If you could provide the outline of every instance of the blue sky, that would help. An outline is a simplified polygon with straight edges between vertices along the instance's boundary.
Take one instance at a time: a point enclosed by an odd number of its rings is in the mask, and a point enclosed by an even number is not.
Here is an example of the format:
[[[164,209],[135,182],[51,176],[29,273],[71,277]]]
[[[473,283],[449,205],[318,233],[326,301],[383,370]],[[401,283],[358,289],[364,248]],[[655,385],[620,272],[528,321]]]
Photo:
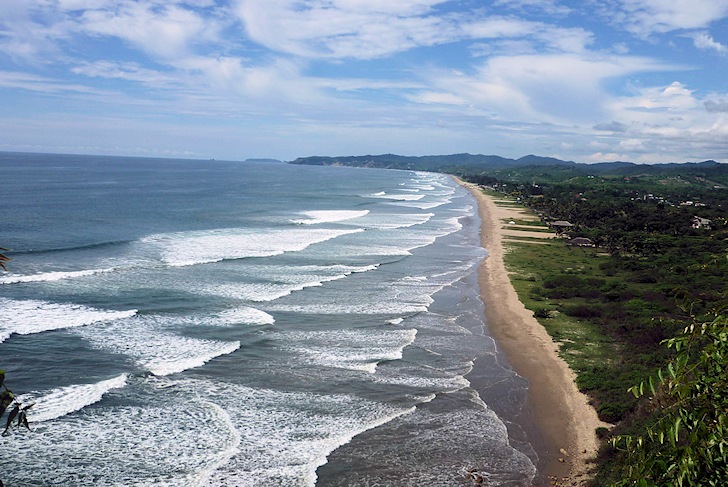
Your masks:
[[[518,157],[531,153],[582,162],[621,160],[639,162],[728,161],[728,0],[194,0],[0,0],[0,150],[231,159],[270,157],[289,160],[299,156],[395,153],[406,155],[445,154],[465,152]]]

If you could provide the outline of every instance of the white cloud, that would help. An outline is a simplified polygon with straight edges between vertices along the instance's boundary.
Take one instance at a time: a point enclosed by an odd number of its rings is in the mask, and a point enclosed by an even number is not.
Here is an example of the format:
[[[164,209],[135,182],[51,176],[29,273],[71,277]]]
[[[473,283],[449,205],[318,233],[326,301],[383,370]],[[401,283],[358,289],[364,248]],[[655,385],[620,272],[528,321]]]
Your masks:
[[[431,104],[457,105],[458,106],[464,105],[467,103],[462,98],[451,93],[427,91],[424,91],[408,97],[410,100],[418,103]]]
[[[643,140],[632,138],[626,138],[628,139],[623,139],[619,141],[619,146],[622,150],[631,152],[640,151],[644,149],[645,145],[645,141]]]
[[[490,58],[472,75],[438,72],[430,73],[430,84],[504,120],[510,120],[557,123],[586,123],[592,125],[599,120],[603,120],[610,114],[609,95],[604,87],[606,81],[630,74],[646,71],[658,71],[666,68],[647,58],[588,55],[559,54],[504,56]]]
[[[648,36],[654,33],[663,33],[683,29],[701,29],[706,27],[711,23],[728,16],[728,0],[692,0],[688,1],[672,0],[617,0],[612,2],[610,13],[619,24],[632,33],[642,36]]]
[[[492,16],[487,18],[461,23],[460,28],[464,38],[481,40],[492,39],[500,43],[509,42],[522,42],[527,39],[538,42],[538,47],[544,47],[551,51],[562,52],[582,52],[593,40],[593,34],[581,28],[569,28],[556,26],[548,24],[507,17]],[[532,47],[537,48],[536,44],[531,42]],[[503,45],[507,49],[512,46]],[[503,49],[501,52],[510,52]]]
[[[725,159],[724,154],[728,154],[728,119],[720,109],[728,110],[728,104],[721,105],[724,95],[713,94],[707,99],[698,99],[696,92],[683,83],[674,82],[666,86],[657,86],[634,89],[630,95],[613,99],[611,108],[614,122],[610,124],[599,124],[593,128],[599,132],[600,152],[618,153],[635,162],[658,162],[715,159]],[[609,128],[625,128],[621,131],[614,131],[610,134],[602,132]]]
[[[46,57],[49,53],[53,55],[59,55],[55,41],[69,37],[68,26],[60,15],[55,12],[46,8],[36,0],[4,0],[2,6],[2,15],[0,15],[0,53],[4,53],[11,59],[39,65],[47,63]],[[35,20],[39,15],[42,21]]]
[[[714,40],[707,32],[703,32],[693,34],[693,39],[695,47],[699,49],[712,50],[716,51],[719,55],[728,55],[728,46],[722,44]]]
[[[631,96],[622,98],[617,102],[620,108],[633,112],[632,116],[639,117],[638,112],[646,114],[643,120],[651,122],[654,116],[664,120],[664,113],[670,113],[679,114],[686,111],[694,109],[699,105],[698,101],[693,97],[691,90],[681,83],[676,81],[666,87],[651,87],[638,90]]]
[[[182,80],[179,73],[163,72],[142,67],[137,62],[98,61],[92,62],[85,61],[80,63],[70,70],[75,74],[81,75],[92,78],[104,78],[131,81],[140,83],[156,89],[162,88],[169,89],[182,86]]]
[[[36,63],[47,63],[55,58],[62,59],[68,54],[62,52],[61,40],[73,46],[73,40],[78,42],[76,52],[88,50],[88,35],[122,39],[134,47],[154,57],[171,58],[186,55],[192,46],[207,42],[220,42],[219,30],[225,25],[219,15],[215,15],[209,10],[203,14],[194,9],[210,5],[209,0],[116,0],[3,0],[3,15],[0,19],[0,50],[13,57]]]
[[[90,93],[95,91],[88,87],[78,84],[74,84],[47,77],[22,72],[0,71],[0,87],[5,88],[52,94],[73,92],[84,93]]]
[[[213,88],[216,94],[223,96],[264,99],[270,102],[277,100],[278,102],[295,100],[299,103],[306,104],[326,101],[313,81],[302,76],[300,72],[300,66],[293,62],[281,60],[265,66],[261,65],[247,64],[243,59],[232,57],[224,57],[214,58],[197,56],[199,57],[189,57],[176,63],[176,67],[196,75],[197,82],[208,88]]]
[[[358,0],[312,0],[305,3],[293,0],[271,0],[264,2],[256,0],[241,0],[235,9],[251,39],[272,50],[304,57],[373,59],[419,46],[427,46],[450,41],[457,37],[453,22],[443,17],[429,15],[431,8],[444,0],[404,0],[396,2],[385,0],[368,1]]]
[[[716,100],[710,99],[712,100],[706,100],[703,104],[707,111],[713,113],[717,113],[728,112],[728,100],[724,99],[720,99]]]
[[[60,10],[65,11],[76,11],[93,9],[97,9],[109,6],[110,2],[107,0],[57,0],[57,5]]]
[[[599,24],[601,16],[577,26],[597,3],[610,6],[611,19],[640,38],[677,31],[682,59],[698,48],[725,55],[728,48],[709,34],[721,32],[715,22],[728,14],[728,0],[599,0],[579,4],[554,0],[497,0],[490,2],[451,0],[1,0],[0,53],[2,60],[0,84],[11,96],[34,101],[29,93],[42,93],[60,120],[66,106],[78,112],[128,115],[128,126],[137,118],[168,118],[170,128],[181,118],[189,126],[233,124],[223,131],[233,144],[237,132],[268,132],[267,143],[274,145],[277,137],[316,151],[316,144],[332,144],[315,131],[343,136],[334,146],[344,154],[379,142],[365,134],[387,135],[386,150],[451,147],[455,151],[530,152],[576,158],[590,154],[649,159],[648,153],[682,155],[715,149],[714,159],[728,153],[728,96],[708,70],[721,68],[716,64],[705,67],[704,83],[689,86],[683,81],[657,87],[641,75],[669,71],[675,80],[685,67],[657,60],[673,56],[657,43],[649,44]],[[654,58],[627,56],[627,52],[643,52],[648,47]],[[707,56],[694,56],[694,69]],[[713,56],[711,63],[724,63],[726,58]]]
[[[408,1],[312,0],[303,4],[294,0],[271,0],[265,3],[255,0],[240,0],[235,10],[243,23],[249,36],[259,44],[278,52],[311,58],[345,58],[374,59],[388,56],[417,47],[431,46],[465,40],[497,40],[530,38],[557,51],[580,51],[592,41],[592,34],[581,28],[564,28],[517,18],[486,14],[482,11],[443,14],[432,8],[445,1]]]
[[[217,24],[188,9],[173,5],[158,6],[157,5],[126,1],[112,9],[85,10],[80,18],[81,28],[86,32],[99,35],[117,37],[131,43],[140,49],[154,56],[166,59],[184,56],[190,53],[192,45],[218,39],[218,28]]]
[[[613,121],[608,123],[602,123],[596,124],[593,128],[594,130],[601,131],[618,133],[622,133],[627,131],[628,127],[624,124],[619,122]]]
[[[572,9],[561,4],[556,0],[497,0],[493,3],[497,6],[523,11],[530,11],[528,10],[540,11],[552,15],[566,15],[570,13]]]
[[[623,154],[596,152],[589,155],[585,158],[587,162],[591,162],[595,163],[602,162],[606,162],[623,161],[628,160],[628,156]]]
[[[542,25],[541,23],[506,17],[495,16],[473,21],[462,26],[462,31],[467,37],[479,39],[525,37],[529,36],[541,30]]]

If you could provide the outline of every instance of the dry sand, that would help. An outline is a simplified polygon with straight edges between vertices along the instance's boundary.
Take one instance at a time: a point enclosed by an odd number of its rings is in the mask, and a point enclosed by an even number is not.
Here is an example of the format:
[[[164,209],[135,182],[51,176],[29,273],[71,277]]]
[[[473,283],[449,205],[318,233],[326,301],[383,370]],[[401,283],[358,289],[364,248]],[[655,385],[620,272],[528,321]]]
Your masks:
[[[598,445],[595,429],[600,426],[607,426],[598,419],[596,412],[588,403],[588,398],[577,389],[573,372],[558,354],[558,346],[539,323],[520,301],[511,283],[503,261],[504,248],[502,243],[505,233],[502,228],[504,220],[527,217],[521,209],[496,205],[495,200],[481,191],[477,186],[457,180],[458,183],[470,190],[477,199],[482,222],[481,241],[489,253],[479,269],[479,282],[490,332],[516,372],[529,381],[529,401],[532,407],[535,422],[543,441],[539,452],[541,472],[555,485],[583,486],[589,476],[589,460],[595,456]],[[555,234],[541,233],[542,238],[552,238]]]

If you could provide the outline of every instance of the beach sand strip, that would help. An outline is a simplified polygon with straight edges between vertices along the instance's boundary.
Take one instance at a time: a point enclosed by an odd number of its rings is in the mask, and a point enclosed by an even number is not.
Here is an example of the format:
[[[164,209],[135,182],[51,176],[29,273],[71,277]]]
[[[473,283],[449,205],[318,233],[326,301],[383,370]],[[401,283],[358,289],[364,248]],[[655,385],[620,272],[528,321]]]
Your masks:
[[[589,405],[587,396],[577,389],[574,373],[559,355],[558,346],[520,300],[510,281],[503,259],[504,252],[502,222],[510,214],[518,213],[518,218],[524,218],[523,209],[497,206],[494,198],[485,194],[478,186],[455,179],[458,183],[470,190],[477,200],[482,223],[481,242],[488,252],[479,269],[479,284],[485,307],[488,329],[510,364],[518,374],[529,381],[528,401],[542,442],[538,446],[540,476],[548,478],[551,485],[574,486],[584,485],[589,478],[590,462],[596,455],[598,443],[595,431],[597,427],[608,426],[600,421],[594,408]],[[544,238],[552,238],[554,234],[545,233]]]

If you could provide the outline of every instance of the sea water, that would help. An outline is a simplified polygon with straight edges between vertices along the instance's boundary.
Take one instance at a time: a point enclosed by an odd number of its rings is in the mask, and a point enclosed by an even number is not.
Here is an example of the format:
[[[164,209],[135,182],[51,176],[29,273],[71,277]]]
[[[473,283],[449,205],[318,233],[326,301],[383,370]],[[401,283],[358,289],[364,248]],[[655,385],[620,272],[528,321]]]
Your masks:
[[[523,404],[525,381],[506,366],[486,330],[475,272],[484,254],[478,239],[479,221],[472,196],[445,175],[419,172],[259,163],[0,153],[0,245],[12,249],[8,272],[0,273],[0,366],[7,371],[7,384],[25,404],[35,403],[28,415],[32,431],[14,431],[0,439],[0,477],[7,486],[52,485],[159,486],[359,486],[472,485],[466,470],[477,467],[491,485],[531,485],[537,458],[513,421]]]

